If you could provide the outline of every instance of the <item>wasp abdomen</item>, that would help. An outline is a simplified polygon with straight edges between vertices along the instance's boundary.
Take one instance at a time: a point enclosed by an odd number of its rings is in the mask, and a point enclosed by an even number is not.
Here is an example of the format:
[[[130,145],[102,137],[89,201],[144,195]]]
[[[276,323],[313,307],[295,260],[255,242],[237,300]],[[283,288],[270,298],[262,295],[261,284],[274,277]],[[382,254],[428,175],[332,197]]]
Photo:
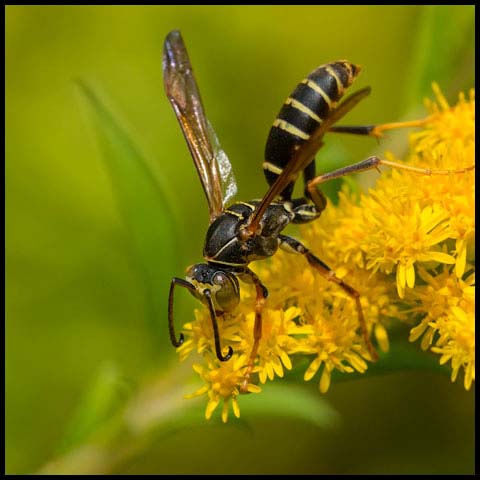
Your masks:
[[[359,67],[347,61],[337,61],[319,67],[309,74],[305,79],[301,81],[291,95],[286,100],[272,126],[267,140],[263,168],[268,184],[272,184],[292,157],[297,146],[309,140],[312,134],[327,117],[345,91],[351,84],[360,71]],[[282,193],[283,199],[290,199],[293,188],[293,181]]]

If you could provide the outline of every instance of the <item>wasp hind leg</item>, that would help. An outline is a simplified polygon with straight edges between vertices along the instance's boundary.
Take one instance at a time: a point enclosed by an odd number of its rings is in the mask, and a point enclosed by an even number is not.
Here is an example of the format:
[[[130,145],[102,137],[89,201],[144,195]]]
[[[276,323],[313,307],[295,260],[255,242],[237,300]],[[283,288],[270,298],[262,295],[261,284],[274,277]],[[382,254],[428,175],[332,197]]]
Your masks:
[[[320,191],[318,190],[317,185],[333,179],[341,177],[350,174],[375,169],[380,172],[379,167],[383,165],[398,169],[407,171],[418,174],[430,176],[431,175],[446,175],[466,173],[466,172],[474,169],[476,165],[473,165],[463,168],[451,170],[445,169],[430,169],[415,167],[408,165],[381,159],[375,156],[371,156],[364,160],[318,176],[308,181],[306,188],[311,196]]]
[[[327,280],[336,284],[341,288],[355,301],[359,323],[363,338],[369,353],[373,361],[378,360],[378,355],[370,339],[363,312],[360,301],[360,293],[337,276],[333,270],[309,251],[301,242],[291,237],[284,235],[279,235],[280,248],[289,253],[295,253],[304,255],[309,264]]]
[[[400,122],[394,122],[376,125],[367,125],[353,126],[349,125],[341,126],[333,126],[328,129],[329,132],[336,133],[344,133],[363,136],[369,136],[377,138],[383,137],[385,131],[396,129],[404,128],[421,127],[430,121],[431,117],[427,117],[423,119]]]
[[[431,120],[431,116],[418,120],[399,122],[394,122],[376,125],[354,126],[338,126],[334,125],[358,104],[358,103],[369,95],[371,90],[370,87],[366,87],[356,92],[347,97],[334,109],[329,118],[331,125],[328,129],[329,132],[340,133],[345,133],[364,136],[371,136],[377,138],[382,137],[384,131],[401,128],[422,127]]]

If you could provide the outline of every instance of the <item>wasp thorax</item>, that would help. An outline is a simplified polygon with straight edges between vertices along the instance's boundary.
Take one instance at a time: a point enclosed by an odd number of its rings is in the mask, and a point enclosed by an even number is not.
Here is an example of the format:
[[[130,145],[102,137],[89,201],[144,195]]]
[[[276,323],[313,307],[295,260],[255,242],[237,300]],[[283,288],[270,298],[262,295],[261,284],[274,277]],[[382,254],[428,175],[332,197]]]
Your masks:
[[[196,264],[188,269],[186,275],[186,280],[190,282],[195,288],[193,295],[208,304],[208,298],[211,298],[215,310],[221,312],[228,312],[234,310],[240,301],[238,281],[234,274],[219,269],[208,264]]]

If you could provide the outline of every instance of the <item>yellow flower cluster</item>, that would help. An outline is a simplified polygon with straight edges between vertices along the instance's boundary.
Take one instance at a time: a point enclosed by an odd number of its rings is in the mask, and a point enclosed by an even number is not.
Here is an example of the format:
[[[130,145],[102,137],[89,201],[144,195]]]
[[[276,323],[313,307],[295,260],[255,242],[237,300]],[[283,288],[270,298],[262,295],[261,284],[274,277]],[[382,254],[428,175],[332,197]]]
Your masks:
[[[465,370],[464,385],[468,390],[475,376],[474,325],[474,173],[472,169],[459,173],[451,173],[474,165],[474,93],[467,99],[461,94],[457,106],[450,107],[436,85],[433,85],[437,101],[426,104],[431,114],[422,130],[410,136],[410,154],[403,163],[427,169],[443,170],[445,174],[421,175],[402,170],[383,172],[374,188],[357,197],[345,188],[340,192],[338,205],[329,204],[319,220],[301,227],[302,239],[312,252],[334,269],[337,275],[358,290],[368,330],[373,333],[381,350],[388,351],[387,328],[393,319],[416,323],[410,333],[410,342],[422,338],[421,347],[441,355],[440,363],[451,361],[453,382],[461,369]],[[253,372],[261,383],[281,377],[291,368],[295,356],[309,357],[310,363],[304,375],[304,380],[310,380],[321,370],[319,385],[321,392],[328,391],[332,371],[364,372],[371,358],[359,327],[355,303],[341,288],[316,273],[302,257],[281,251],[270,260],[250,265],[270,291],[263,313],[262,335]],[[184,326],[185,343],[177,349],[182,360],[194,350],[203,356],[204,365],[195,364],[194,369],[204,381],[204,386],[190,396],[207,394],[206,418],[210,418],[216,407],[223,401],[222,420],[227,421],[230,404],[236,417],[240,415],[238,400],[253,343],[255,288],[242,284],[241,304],[233,314],[226,315],[218,322],[222,346],[232,346],[235,354],[228,362],[219,362],[216,357],[210,316],[206,308],[195,311],[195,320]],[[260,392],[259,387],[249,382],[248,392]]]
[[[382,275],[381,284],[391,281],[387,275],[395,274],[398,299],[390,295],[390,302],[411,312],[408,318],[404,313],[398,319],[421,322],[411,330],[410,341],[415,341],[423,335],[421,346],[441,355],[440,364],[451,360],[453,381],[462,367],[465,371],[464,384],[468,390],[475,377],[474,304],[474,276],[475,194],[474,169],[469,169],[462,173],[448,173],[444,175],[419,175],[403,170],[394,170],[389,174],[382,174],[375,186],[357,200],[346,190],[341,193],[339,205],[335,207],[330,205],[319,220],[302,231],[310,246],[337,269],[348,268],[350,278],[359,278],[362,269]],[[475,111],[474,90],[470,92],[468,102],[462,93],[456,106],[450,107],[436,84],[432,85],[438,102],[425,102],[431,115],[422,130],[410,135],[410,154],[404,163],[427,169],[450,172],[472,167],[475,162]],[[364,295],[374,299],[367,290]]]

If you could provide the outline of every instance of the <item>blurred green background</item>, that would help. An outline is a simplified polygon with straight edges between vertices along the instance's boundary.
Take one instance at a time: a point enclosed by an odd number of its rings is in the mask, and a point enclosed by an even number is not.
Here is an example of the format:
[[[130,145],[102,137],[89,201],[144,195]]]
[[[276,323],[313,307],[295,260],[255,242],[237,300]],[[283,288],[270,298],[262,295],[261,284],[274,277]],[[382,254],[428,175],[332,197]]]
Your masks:
[[[440,7],[403,6],[337,7],[222,6],[74,7],[6,6],[6,472],[31,473],[76,443],[89,440],[81,410],[88,412],[88,392],[100,372],[110,371],[124,392],[135,392],[146,380],[176,368],[177,358],[167,338],[165,302],[171,276],[182,276],[185,267],[200,260],[208,217],[206,202],[177,123],[162,89],[161,53],[165,35],[174,28],[182,30],[209,118],[235,169],[241,199],[260,197],[266,189],[261,167],[265,137],[283,101],[300,79],[321,63],[346,58],[365,67],[354,87],[372,85],[372,95],[348,115],[348,123],[374,123],[397,120],[414,112],[436,79],[450,101],[474,83],[474,6]],[[328,394],[318,399],[338,411],[338,421],[320,426],[301,418],[258,414],[224,425],[203,422],[204,403],[195,404],[195,423],[188,428],[154,431],[126,461],[114,463],[118,473],[472,473],[474,469],[474,393],[431,372],[411,372],[333,384]],[[78,78],[89,83],[134,142],[168,199],[169,206],[156,212],[139,207],[138,216],[160,236],[158,249],[149,244],[147,257],[138,254],[124,202],[116,193],[119,188],[98,146],[91,114],[74,84]],[[331,135],[319,158],[320,171],[358,160],[373,152],[398,147],[398,143]],[[179,385],[184,378],[171,373],[163,390],[183,406]],[[187,295],[179,295],[177,323],[187,320],[194,303]],[[142,207],[142,195],[126,204]],[[105,400],[100,387],[94,405]],[[317,379],[303,387],[315,392]]]

